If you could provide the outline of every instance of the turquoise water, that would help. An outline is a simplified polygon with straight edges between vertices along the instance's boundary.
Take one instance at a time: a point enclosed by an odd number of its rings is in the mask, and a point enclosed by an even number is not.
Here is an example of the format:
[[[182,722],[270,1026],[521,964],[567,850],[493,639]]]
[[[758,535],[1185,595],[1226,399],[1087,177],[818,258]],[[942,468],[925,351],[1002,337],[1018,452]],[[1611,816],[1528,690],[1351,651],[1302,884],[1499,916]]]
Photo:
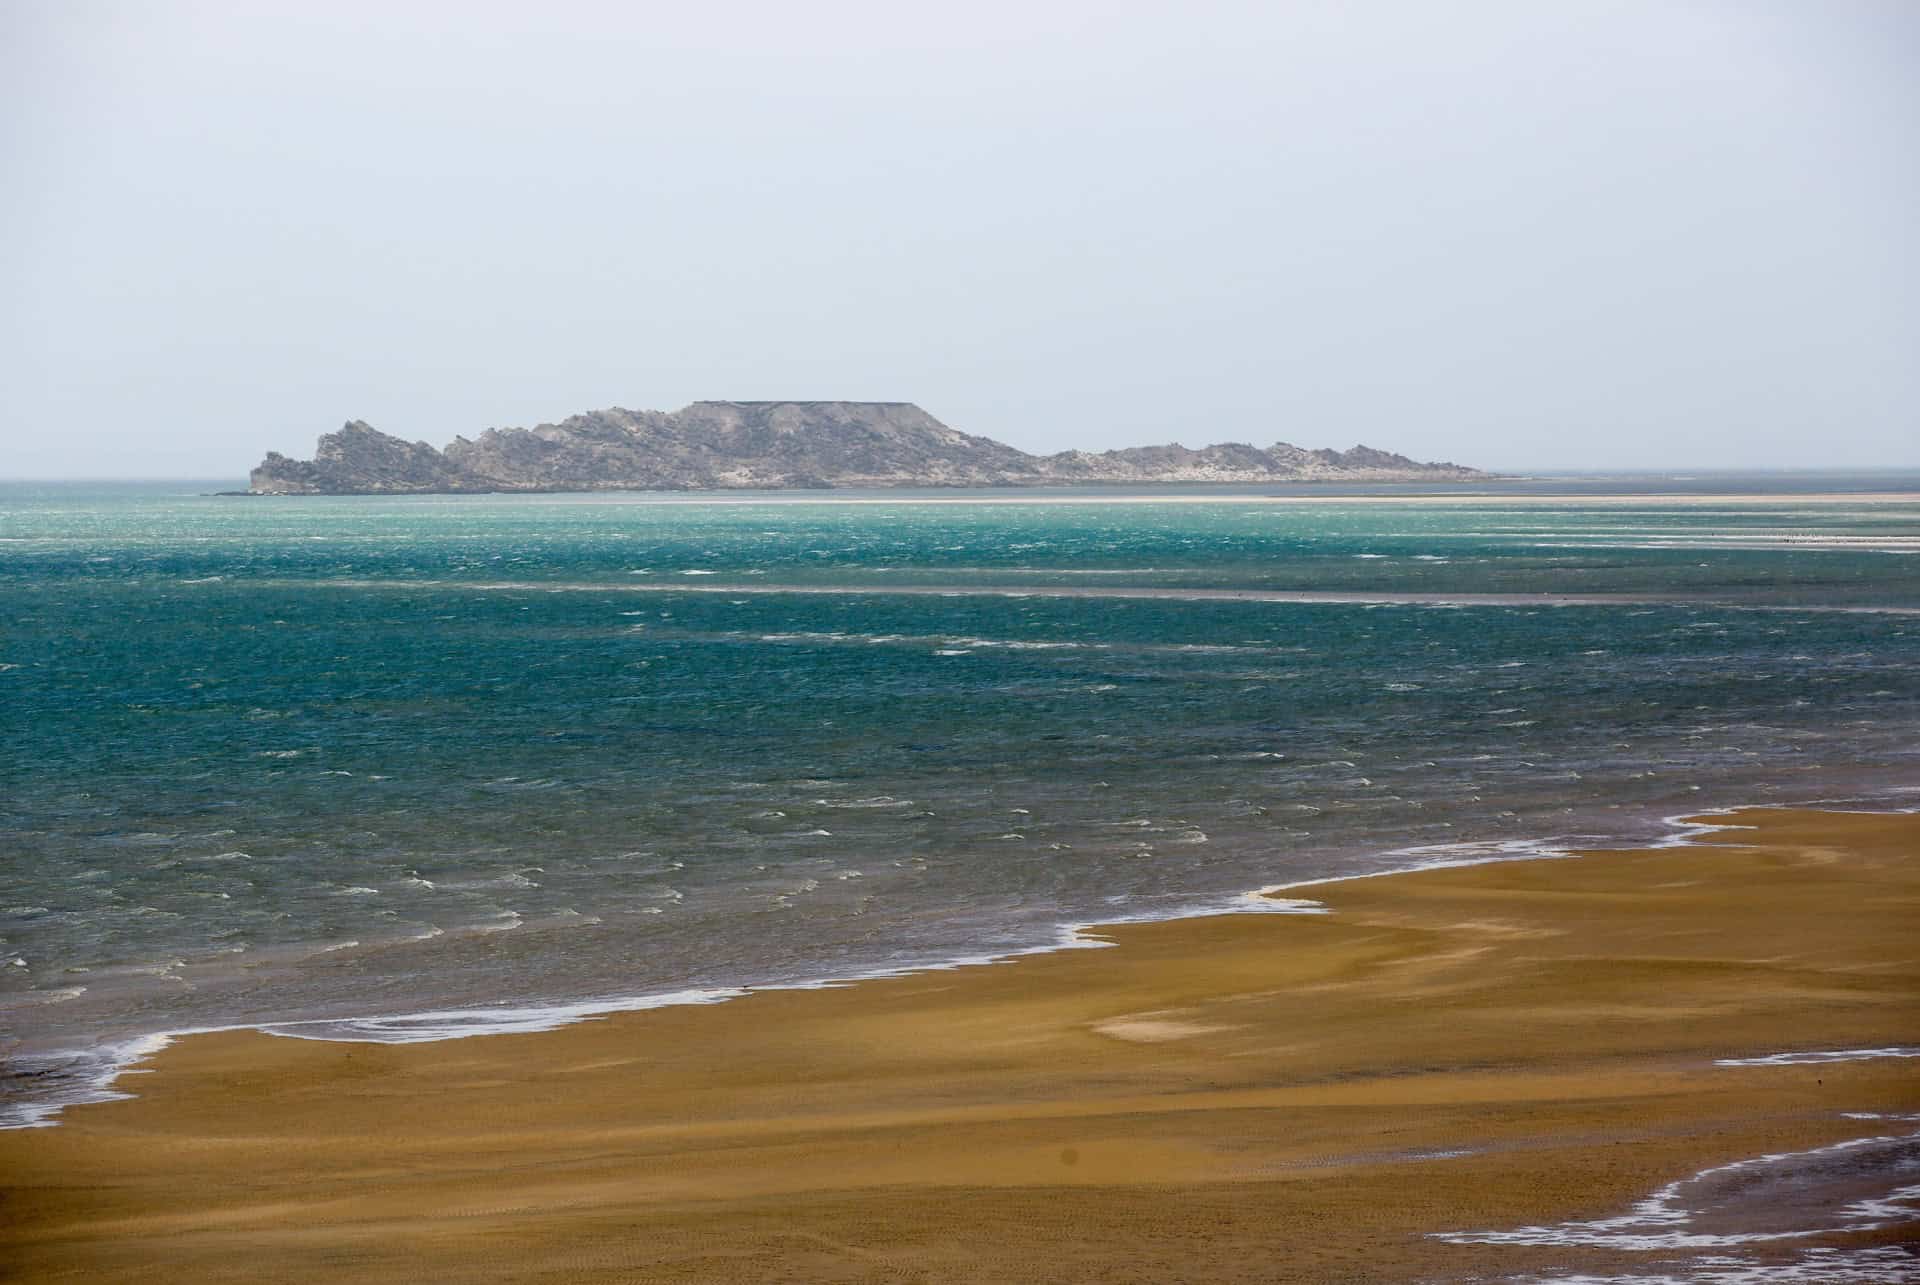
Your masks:
[[[1854,797],[1896,801],[1920,781],[1920,503],[1794,494],[1838,483],[1777,478],[1522,485],[1494,495],[1304,491],[1308,502],[1271,503],[1258,488],[1223,503],[1078,492],[898,496],[231,498],[176,484],[0,487],[0,1010],[19,1103],[72,1096],[102,1058],[153,1032],[238,1024],[349,1038],[416,1038],[553,1021],[580,1007],[920,966],[1058,943],[1064,924],[1216,907],[1259,885],[1574,843],[1616,843],[1668,833],[1661,819],[1709,804]],[[1844,489],[1910,487],[1915,479],[1867,478]]]

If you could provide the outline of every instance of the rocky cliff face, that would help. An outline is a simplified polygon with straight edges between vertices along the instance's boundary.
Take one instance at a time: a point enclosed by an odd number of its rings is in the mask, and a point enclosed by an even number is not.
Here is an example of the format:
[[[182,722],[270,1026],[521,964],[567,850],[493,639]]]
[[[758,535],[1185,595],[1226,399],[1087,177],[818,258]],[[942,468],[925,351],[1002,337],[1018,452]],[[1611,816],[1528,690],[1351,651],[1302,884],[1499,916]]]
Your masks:
[[[1310,451],[1283,443],[1264,449],[1230,443],[1196,450],[1177,445],[1039,456],[949,428],[913,404],[877,402],[708,402],[671,412],[607,409],[532,428],[489,429],[476,439],[458,438],[444,450],[388,436],[357,420],[321,438],[314,459],[300,462],[272,452],[251,474],[250,490],[267,494],[338,494],[665,489],[988,486],[1122,482],[1364,480],[1466,480],[1487,475],[1451,464],[1426,464],[1370,448]]]

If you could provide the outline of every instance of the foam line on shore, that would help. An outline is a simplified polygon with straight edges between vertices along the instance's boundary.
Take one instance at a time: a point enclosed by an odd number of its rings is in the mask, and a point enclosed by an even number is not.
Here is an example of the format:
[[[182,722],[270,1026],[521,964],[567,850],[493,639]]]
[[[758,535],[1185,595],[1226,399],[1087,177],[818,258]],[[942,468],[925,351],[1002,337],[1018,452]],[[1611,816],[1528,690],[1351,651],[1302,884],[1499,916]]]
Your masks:
[[[1676,1272],[1605,1274],[1578,1273],[1509,1278],[1517,1285],[1885,1285],[1913,1279],[1914,1257],[1898,1245],[1838,1249],[1827,1247],[1806,1250],[1790,1261],[1760,1261],[1736,1255],[1719,1254],[1700,1257]]]
[[[1891,1047],[1845,1050],[1792,1051],[1752,1057],[1716,1059],[1714,1065],[1724,1067],[1740,1067],[1818,1065],[1864,1060],[1920,1058],[1920,1046],[1889,1046]]]
[[[174,1029],[132,1037],[81,1050],[56,1052],[15,1061],[30,1075],[70,1074],[78,1082],[47,1098],[0,1105],[0,1129],[52,1127],[65,1107],[132,1098],[118,1082],[176,1039],[194,1035],[254,1031],[281,1037],[345,1043],[414,1044],[492,1035],[548,1031],[625,1012],[685,1005],[715,1004],[761,992],[837,989],[868,981],[994,965],[1065,950],[1107,948],[1116,944],[1100,934],[1107,927],[1249,913],[1311,915],[1330,913],[1321,901],[1281,894],[1361,880],[1517,861],[1562,859],[1610,850],[1598,835],[1561,838],[1477,841],[1387,849],[1379,855],[1412,859],[1386,868],[1263,886],[1252,890],[1057,925],[1049,942],[966,954],[940,960],[881,966],[846,974],[739,986],[698,988],[565,1002],[531,1002],[487,1008],[440,1009],[388,1015],[253,1022]],[[1804,803],[1733,804],[1660,819],[1673,832],[1616,850],[1685,847],[1706,834],[1753,827],[1700,819],[1745,810],[1785,810],[1806,808],[1863,814],[1920,812],[1911,806],[1869,809],[1829,806],[1818,800]]]
[[[1433,1239],[1456,1244],[1496,1244],[1541,1247],[1587,1247],[1635,1251],[1713,1249],[1877,1230],[1905,1220],[1913,1212],[1907,1207],[1920,1189],[1898,1185],[1879,1198],[1850,1200],[1832,1210],[1832,1225],[1811,1225],[1772,1230],[1703,1231],[1696,1224],[1715,1202],[1738,1204],[1740,1191],[1756,1185],[1768,1171],[1803,1172],[1811,1165],[1844,1157],[1856,1163],[1861,1152],[1891,1152],[1888,1173],[1898,1173],[1900,1155],[1920,1141],[1920,1132],[1894,1135],[1875,1134],[1799,1151],[1770,1153],[1717,1166],[1665,1184],[1618,1216],[1498,1230],[1429,1233]],[[1698,1187],[1703,1193],[1695,1205],[1688,1204],[1688,1192]],[[1733,1193],[1714,1196],[1717,1183]]]

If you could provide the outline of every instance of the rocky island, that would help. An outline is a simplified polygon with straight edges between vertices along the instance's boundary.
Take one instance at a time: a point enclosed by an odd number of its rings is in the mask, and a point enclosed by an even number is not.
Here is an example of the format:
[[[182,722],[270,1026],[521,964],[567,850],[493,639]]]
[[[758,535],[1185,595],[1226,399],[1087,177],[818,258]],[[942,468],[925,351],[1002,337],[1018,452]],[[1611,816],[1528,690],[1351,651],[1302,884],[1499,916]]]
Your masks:
[[[530,428],[490,428],[476,438],[458,437],[443,449],[394,437],[356,420],[320,438],[314,459],[304,462],[271,452],[249,476],[253,494],[343,494],[980,486],[1198,482],[1263,483],[1318,481],[1447,481],[1487,479],[1488,473],[1448,463],[1425,463],[1361,445],[1347,451],[1226,443],[1195,449],[1176,444],[1099,452],[1069,451],[1043,457],[950,428],[913,403],[833,401],[700,401],[674,412],[605,409]]]

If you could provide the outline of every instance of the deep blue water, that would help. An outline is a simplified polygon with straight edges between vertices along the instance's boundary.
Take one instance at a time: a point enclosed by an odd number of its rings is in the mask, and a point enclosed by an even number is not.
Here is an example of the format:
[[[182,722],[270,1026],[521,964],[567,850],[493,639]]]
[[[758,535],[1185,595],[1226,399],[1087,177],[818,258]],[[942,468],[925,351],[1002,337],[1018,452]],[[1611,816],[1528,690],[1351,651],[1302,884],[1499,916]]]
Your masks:
[[[1437,488],[1383,488],[1381,496],[1247,487],[1230,502],[1185,502],[1195,487],[1132,503],[1110,492],[728,497],[577,496],[245,499],[180,484],[9,484],[0,502],[0,1027],[32,1097],[89,1049],[159,1030],[335,1019],[306,1033],[395,1035],[363,1020],[445,1009],[501,1010],[833,976],[1048,944],[1065,923],[1212,906],[1255,886],[1538,843],[1621,842],[1662,832],[1662,819],[1708,804],[1902,796],[1920,777],[1920,503],[1795,493],[1912,489],[1915,478],[1767,478],[1524,483],[1478,496]],[[1266,594],[1247,599],[1126,596],[1133,591]],[[1285,594],[1363,595],[1369,602],[1281,601]]]

